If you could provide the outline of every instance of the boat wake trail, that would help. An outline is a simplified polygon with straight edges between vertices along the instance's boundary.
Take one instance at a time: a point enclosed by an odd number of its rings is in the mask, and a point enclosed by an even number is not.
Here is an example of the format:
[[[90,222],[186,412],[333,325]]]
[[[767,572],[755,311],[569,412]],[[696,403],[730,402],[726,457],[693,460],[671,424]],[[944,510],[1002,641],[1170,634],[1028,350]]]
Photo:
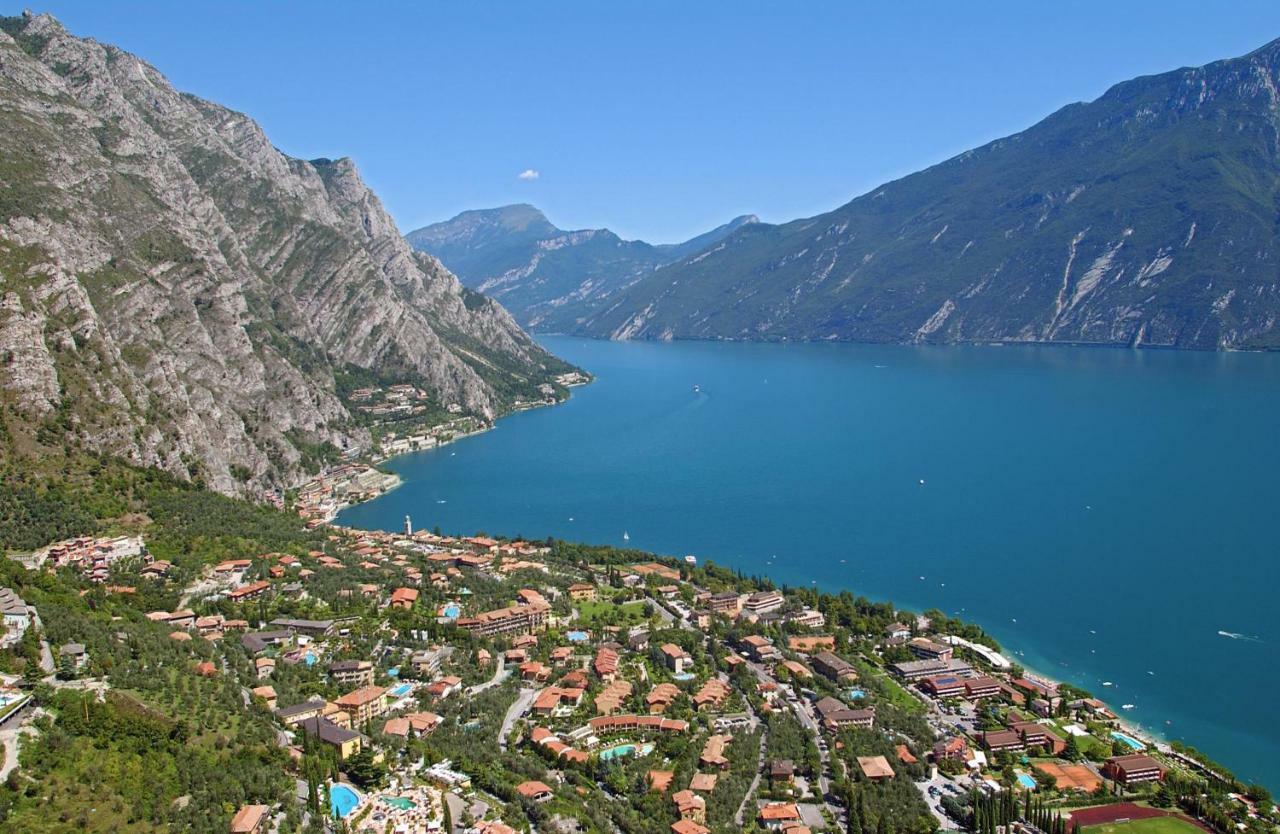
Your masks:
[[[1218,635],[1231,639],[1251,642],[1262,643],[1263,641],[1260,637],[1247,635],[1223,630],[1218,630]]]

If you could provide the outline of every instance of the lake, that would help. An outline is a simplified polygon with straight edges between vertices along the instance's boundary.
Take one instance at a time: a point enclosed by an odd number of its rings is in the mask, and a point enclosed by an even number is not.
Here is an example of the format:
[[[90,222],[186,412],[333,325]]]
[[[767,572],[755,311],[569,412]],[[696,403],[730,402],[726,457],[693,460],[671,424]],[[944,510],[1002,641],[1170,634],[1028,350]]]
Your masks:
[[[1276,556],[1280,517],[1280,356],[1058,347],[943,347],[705,343],[614,343],[545,336],[546,347],[599,377],[562,405],[511,416],[490,432],[388,463],[406,482],[395,492],[341,513],[340,524],[398,530],[409,513],[416,527],[624,544],[677,556],[692,554],[788,583],[850,590],[917,610],[936,607],[982,624],[1032,669],[1086,687],[1148,731],[1193,744],[1247,778],[1280,787],[1280,729],[1269,695],[1280,690],[1279,631],[1269,613],[1280,574]]]

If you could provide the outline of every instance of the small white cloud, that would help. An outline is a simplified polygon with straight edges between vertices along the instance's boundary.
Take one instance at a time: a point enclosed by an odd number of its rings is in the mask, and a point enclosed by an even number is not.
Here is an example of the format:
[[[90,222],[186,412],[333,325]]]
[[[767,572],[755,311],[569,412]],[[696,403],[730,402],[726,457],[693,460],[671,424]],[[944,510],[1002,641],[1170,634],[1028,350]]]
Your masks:
[[[537,170],[531,168],[523,171],[517,175],[517,178],[523,181],[531,181],[539,179],[540,175]]]

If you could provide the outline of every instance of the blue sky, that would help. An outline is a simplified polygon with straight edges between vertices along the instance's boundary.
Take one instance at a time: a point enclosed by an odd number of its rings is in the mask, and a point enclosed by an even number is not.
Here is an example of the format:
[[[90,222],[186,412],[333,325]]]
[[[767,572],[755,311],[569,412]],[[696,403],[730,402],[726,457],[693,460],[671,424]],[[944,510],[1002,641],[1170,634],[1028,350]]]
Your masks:
[[[624,236],[664,242],[687,238],[743,212],[777,222],[826,211],[879,184],[1027,126],[1068,102],[1093,99],[1119,80],[1245,53],[1280,35],[1280,3],[1242,0],[1221,11],[1204,2],[943,3],[577,2],[360,3],[51,1],[46,7],[74,32],[117,44],[148,59],[178,86],[252,115],[282,151],[301,157],[351,156],[405,231],[467,209],[531,201],[563,228],[610,227]]]

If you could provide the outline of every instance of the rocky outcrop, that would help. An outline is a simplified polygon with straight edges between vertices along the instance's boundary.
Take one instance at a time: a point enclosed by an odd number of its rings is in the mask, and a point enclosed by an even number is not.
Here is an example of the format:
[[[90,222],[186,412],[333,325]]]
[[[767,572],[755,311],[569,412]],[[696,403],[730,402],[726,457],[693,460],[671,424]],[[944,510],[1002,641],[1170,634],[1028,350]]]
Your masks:
[[[350,367],[421,386],[444,404],[490,418],[567,367],[532,342],[498,304],[463,287],[437,260],[411,249],[349,159],[301,161],[277,151],[253,120],[175,89],[149,64],[119,49],[70,35],[49,15],[0,18],[0,395],[8,436],[65,440],[184,475],[199,474],[219,491],[240,492],[298,480],[303,446],[363,447],[369,440],[339,396],[334,375]]]

